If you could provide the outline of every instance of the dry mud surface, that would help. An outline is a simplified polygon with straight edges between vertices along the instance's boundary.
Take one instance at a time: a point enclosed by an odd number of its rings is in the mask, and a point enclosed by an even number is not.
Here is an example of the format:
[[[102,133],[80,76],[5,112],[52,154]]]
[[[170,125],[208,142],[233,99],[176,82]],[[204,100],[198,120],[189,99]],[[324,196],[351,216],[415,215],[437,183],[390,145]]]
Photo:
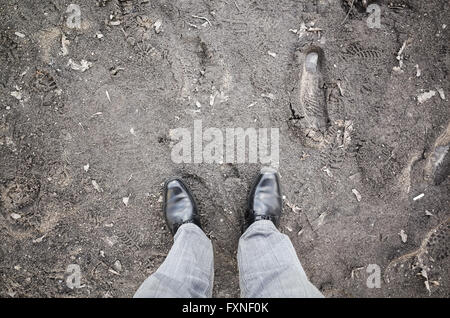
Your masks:
[[[175,164],[171,159],[171,129],[182,127],[192,129],[194,120],[201,119],[204,127],[280,128],[280,172],[285,199],[280,230],[289,236],[311,281],[328,297],[449,297],[449,155],[449,50],[450,8],[447,0],[373,1],[381,8],[380,28],[370,28],[361,1],[334,0],[326,1],[262,0],[162,1],[76,0],[81,9],[81,28],[70,28],[67,23],[69,0],[18,1],[2,0],[0,6],[0,246],[0,297],[130,297],[141,282],[161,264],[173,243],[161,212],[162,184],[167,177],[180,174],[192,188],[201,210],[204,226],[215,247],[215,297],[239,297],[236,252],[247,193],[261,164]],[[305,96],[304,55],[314,46],[321,58],[319,85],[312,89],[325,97],[318,102]],[[79,265],[82,274],[79,288],[68,288],[66,270],[70,264]],[[367,288],[369,264],[380,266],[380,288]],[[306,105],[312,107],[316,131],[304,123]]]

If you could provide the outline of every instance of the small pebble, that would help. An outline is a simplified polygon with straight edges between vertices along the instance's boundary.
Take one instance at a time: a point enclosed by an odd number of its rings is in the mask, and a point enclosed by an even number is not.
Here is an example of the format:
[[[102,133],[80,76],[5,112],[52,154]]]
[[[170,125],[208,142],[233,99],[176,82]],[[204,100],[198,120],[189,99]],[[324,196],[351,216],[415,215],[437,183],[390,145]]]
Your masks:
[[[113,266],[116,271],[121,272],[122,270],[122,266],[120,261],[118,260],[116,260],[114,264],[114,266]]]
[[[13,213],[9,216],[15,220],[17,220],[21,218],[21,215],[20,215],[16,213]]]

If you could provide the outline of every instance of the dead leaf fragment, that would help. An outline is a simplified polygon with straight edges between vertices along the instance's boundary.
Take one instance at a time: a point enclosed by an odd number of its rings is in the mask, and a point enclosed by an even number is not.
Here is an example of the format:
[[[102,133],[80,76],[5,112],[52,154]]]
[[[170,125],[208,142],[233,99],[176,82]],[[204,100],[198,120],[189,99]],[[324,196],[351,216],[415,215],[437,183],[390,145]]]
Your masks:
[[[33,243],[38,243],[42,242],[42,241],[45,237],[47,235],[44,235],[40,237],[32,240]]]
[[[9,94],[14,97],[18,100],[21,100],[22,98],[22,94],[18,91],[14,91]]]
[[[407,241],[407,235],[404,231],[403,228],[399,233],[400,236],[403,243],[406,243]]]
[[[354,189],[352,189],[352,192],[355,196],[358,202],[360,202],[362,198],[362,197],[358,190]]]
[[[159,34],[162,30],[162,20],[160,19],[158,19],[154,24],[153,26],[156,33]]]
[[[92,180],[91,182],[94,188],[97,192],[103,192],[103,190],[98,184],[96,181],[97,180]]]
[[[436,95],[436,91],[432,90],[425,92],[419,95],[418,94],[417,100],[419,104],[421,104],[427,101],[432,98],[432,97]]]
[[[437,91],[439,95],[442,100],[446,100],[445,92],[444,92],[443,88],[437,88]]]
[[[68,46],[70,43],[70,41],[66,38],[65,34],[62,34],[61,39],[61,55],[64,56],[68,55],[69,51],[68,50]]]
[[[83,59],[79,62],[81,63],[79,64],[75,62],[71,59],[69,59],[68,64],[73,70],[84,72],[89,69],[92,65],[92,63],[87,61]]]
[[[273,101],[276,99],[274,95],[275,94],[270,93],[266,94],[267,93],[263,93],[262,92],[261,97],[269,99]]]

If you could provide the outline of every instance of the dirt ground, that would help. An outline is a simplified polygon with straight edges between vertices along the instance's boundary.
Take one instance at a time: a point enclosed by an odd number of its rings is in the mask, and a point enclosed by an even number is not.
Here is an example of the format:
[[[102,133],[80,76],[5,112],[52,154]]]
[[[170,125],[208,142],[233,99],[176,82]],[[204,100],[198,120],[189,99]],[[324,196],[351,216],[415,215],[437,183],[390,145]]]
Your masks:
[[[240,0],[183,1],[155,0],[73,0],[81,9],[80,29],[67,26],[69,0],[2,0],[0,10],[0,249],[0,297],[131,297],[143,280],[160,266],[173,243],[161,211],[162,184],[168,176],[181,175],[191,187],[200,207],[204,228],[214,245],[215,263],[214,297],[239,297],[236,251],[247,194],[261,164],[177,164],[172,161],[170,129],[182,127],[192,129],[194,120],[201,119],[204,127],[280,128],[280,172],[284,197],[284,210],[280,230],[289,236],[311,281],[328,297],[450,297],[449,248],[449,173],[450,118],[449,51],[450,3],[440,0],[374,1],[381,9],[380,28],[370,28],[367,21],[370,17],[360,1]],[[312,45],[320,47],[324,114],[327,128],[315,141],[305,131],[299,111],[301,55]],[[72,289],[66,284],[68,265],[77,263],[81,271],[81,284]],[[380,266],[380,288],[369,288],[371,263]]]

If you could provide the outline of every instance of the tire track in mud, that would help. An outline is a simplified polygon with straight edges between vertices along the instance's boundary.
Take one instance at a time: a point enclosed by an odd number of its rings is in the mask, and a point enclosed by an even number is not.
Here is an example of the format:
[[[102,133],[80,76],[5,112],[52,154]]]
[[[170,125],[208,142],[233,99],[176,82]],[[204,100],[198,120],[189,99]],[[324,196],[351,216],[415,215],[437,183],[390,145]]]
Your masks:
[[[425,284],[424,289],[428,289],[429,295],[443,292],[448,285],[448,281],[445,281],[445,272],[439,272],[448,266],[448,257],[450,253],[450,218],[448,218],[426,233],[420,244],[419,248],[411,252],[402,255],[390,261],[384,272],[384,279],[386,283],[404,283],[405,280],[411,279],[420,275]],[[436,289],[435,286],[441,286]]]
[[[2,223],[9,231],[12,236],[22,237],[32,235],[33,230],[37,227],[34,220],[39,214],[38,210],[33,206],[37,200],[42,186],[36,177],[29,176],[27,177],[17,177],[5,185],[7,186],[0,186],[0,199],[1,215],[4,221]]]
[[[424,179],[437,185],[438,185],[445,181],[449,177],[450,173],[450,122],[449,122],[443,132],[437,137],[435,142],[431,149],[430,153],[425,165],[424,170]]]
[[[54,106],[58,108],[64,108],[64,95],[61,90],[58,86],[56,81],[49,71],[36,67],[35,71],[33,72],[28,84],[32,90],[37,94],[32,94],[32,98],[39,97],[41,106]]]
[[[376,48],[364,47],[358,42],[354,42],[349,44],[345,50],[340,55],[341,59],[345,62],[354,62],[365,63],[373,66],[376,65],[382,64],[385,53],[380,49]]]
[[[394,65],[396,49],[392,47],[381,46],[384,37],[376,37],[369,45],[365,43],[348,38],[343,38],[343,48],[330,48],[330,64],[335,66],[332,70],[333,77],[340,79],[340,89],[342,94],[334,107],[336,111],[331,111],[334,118],[345,118],[345,122],[351,123],[351,141],[343,157],[350,155],[362,171],[364,176],[370,179],[383,179],[383,176],[372,175],[371,172],[376,172],[366,160],[371,160],[372,154],[361,155],[364,150],[378,149],[377,141],[369,140],[366,136],[368,131],[383,123],[379,123],[384,103],[383,99],[388,89],[392,71]],[[390,158],[391,152],[386,157],[384,162],[390,165],[394,163]],[[331,156],[334,162],[335,151]],[[396,169],[395,165],[387,170]],[[338,157],[342,152],[337,151]],[[363,117],[368,120],[359,120]],[[338,114],[343,110],[344,114]]]
[[[72,206],[77,202],[72,186],[74,182],[73,175],[69,168],[57,162],[47,165],[46,178],[43,180],[41,175],[37,174],[31,175],[29,171],[22,174],[4,185],[0,185],[0,209],[1,215],[5,221],[4,225],[12,237],[23,239],[31,237],[45,237],[54,229],[61,220],[77,212]],[[59,195],[65,195],[65,200],[59,200],[54,198]]]

